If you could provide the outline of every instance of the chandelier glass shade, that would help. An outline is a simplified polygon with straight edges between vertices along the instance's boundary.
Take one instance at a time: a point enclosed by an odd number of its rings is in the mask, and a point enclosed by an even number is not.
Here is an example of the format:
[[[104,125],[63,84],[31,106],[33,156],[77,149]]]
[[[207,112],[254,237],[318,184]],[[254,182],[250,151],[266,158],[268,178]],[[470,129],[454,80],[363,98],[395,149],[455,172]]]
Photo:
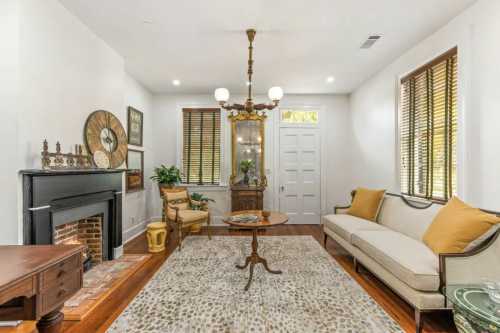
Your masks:
[[[254,113],[263,114],[267,110],[271,110],[277,107],[284,94],[282,88],[278,87],[273,87],[269,89],[268,96],[272,103],[266,103],[254,104],[252,96],[252,90],[253,58],[253,42],[256,32],[253,28],[246,31],[249,43],[248,51],[249,49],[248,68],[248,79],[247,83],[248,89],[248,96],[244,104],[236,104],[238,103],[230,104],[228,103],[230,96],[229,90],[225,88],[217,88],[214,93],[215,99],[224,110],[233,111],[233,115],[242,112],[249,114]]]

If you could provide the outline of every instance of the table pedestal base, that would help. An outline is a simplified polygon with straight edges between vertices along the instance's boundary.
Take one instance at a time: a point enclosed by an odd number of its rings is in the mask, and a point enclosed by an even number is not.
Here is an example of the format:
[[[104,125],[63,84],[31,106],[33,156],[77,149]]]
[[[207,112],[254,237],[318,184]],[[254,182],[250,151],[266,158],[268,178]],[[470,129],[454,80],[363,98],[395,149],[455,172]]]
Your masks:
[[[62,324],[64,317],[63,313],[60,311],[61,307],[49,313],[41,318],[37,323],[37,328],[39,333],[57,333],[61,332]]]
[[[250,263],[250,267],[249,278],[247,284],[245,287],[245,291],[249,291],[248,290],[251,284],[253,278],[254,266],[259,263],[263,264],[264,268],[270,273],[275,274],[279,274],[283,273],[279,270],[271,270],[267,264],[267,260],[259,256],[257,251],[258,247],[257,236],[257,230],[255,227],[252,234],[252,251],[251,255],[246,258],[244,265],[235,265],[239,269],[245,269]]]

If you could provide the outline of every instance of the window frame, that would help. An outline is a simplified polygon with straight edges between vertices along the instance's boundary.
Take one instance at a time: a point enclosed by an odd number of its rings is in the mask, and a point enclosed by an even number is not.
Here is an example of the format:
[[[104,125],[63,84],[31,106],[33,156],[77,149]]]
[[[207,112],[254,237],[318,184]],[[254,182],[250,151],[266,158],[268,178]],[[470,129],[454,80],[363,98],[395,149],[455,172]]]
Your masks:
[[[464,181],[461,172],[460,164],[463,160],[461,155],[463,154],[463,140],[461,130],[462,122],[463,106],[461,103],[461,96],[463,93],[461,86],[465,79],[461,67],[463,60],[458,60],[459,53],[457,44],[450,48],[446,48],[444,52],[440,52],[429,60],[420,65],[415,67],[406,73],[396,77],[395,91],[396,115],[395,119],[396,127],[396,140],[395,152],[396,157],[395,164],[397,172],[397,181],[399,188],[398,190],[401,195],[420,201],[427,202],[433,202],[443,204],[447,202],[454,195],[459,195],[461,187],[460,183]],[[402,181],[401,177],[402,173],[401,163],[402,127],[402,97],[401,90],[404,82],[410,78],[425,72],[429,69],[451,57],[456,55],[457,59],[456,76],[457,74],[456,101],[457,105],[456,110],[456,139],[454,143],[455,147],[456,170],[455,181],[456,193],[450,193],[448,199],[443,199],[432,197],[432,191],[430,198],[423,195],[402,193]]]
[[[219,184],[207,184],[187,183],[181,182],[179,186],[190,188],[199,188],[205,191],[216,191],[225,190],[227,183],[225,177],[225,152],[224,150],[226,138],[226,121],[227,115],[225,111],[218,106],[210,105],[187,104],[185,105],[177,105],[177,128],[179,129],[177,132],[177,138],[176,165],[182,172],[184,164],[184,156],[183,152],[184,148],[184,134],[183,119],[184,109],[205,109],[218,110],[220,113],[220,127],[219,150],[220,154],[219,177]]]

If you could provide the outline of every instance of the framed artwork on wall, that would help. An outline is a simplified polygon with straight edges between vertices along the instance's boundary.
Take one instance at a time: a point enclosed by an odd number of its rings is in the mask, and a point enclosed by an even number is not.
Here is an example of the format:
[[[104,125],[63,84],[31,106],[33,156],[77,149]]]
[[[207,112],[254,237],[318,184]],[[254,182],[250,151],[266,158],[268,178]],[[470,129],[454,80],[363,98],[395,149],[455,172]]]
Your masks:
[[[144,189],[144,152],[137,150],[129,149],[127,156],[127,162],[126,185],[126,191],[129,192],[139,191]]]
[[[143,146],[143,113],[134,108],[130,106],[128,108],[128,144],[138,146]]]

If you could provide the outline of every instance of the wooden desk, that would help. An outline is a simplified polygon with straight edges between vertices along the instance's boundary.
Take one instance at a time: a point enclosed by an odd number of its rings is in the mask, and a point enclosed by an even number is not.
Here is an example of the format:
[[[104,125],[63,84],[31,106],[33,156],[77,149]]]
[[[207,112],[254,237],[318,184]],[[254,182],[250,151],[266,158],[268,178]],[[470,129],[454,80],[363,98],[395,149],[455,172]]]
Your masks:
[[[53,333],[60,332],[64,316],[60,311],[65,301],[75,294],[83,285],[83,276],[82,253],[85,246],[79,245],[40,245],[38,246],[0,246],[0,320],[37,320],[37,328],[40,333]]]

